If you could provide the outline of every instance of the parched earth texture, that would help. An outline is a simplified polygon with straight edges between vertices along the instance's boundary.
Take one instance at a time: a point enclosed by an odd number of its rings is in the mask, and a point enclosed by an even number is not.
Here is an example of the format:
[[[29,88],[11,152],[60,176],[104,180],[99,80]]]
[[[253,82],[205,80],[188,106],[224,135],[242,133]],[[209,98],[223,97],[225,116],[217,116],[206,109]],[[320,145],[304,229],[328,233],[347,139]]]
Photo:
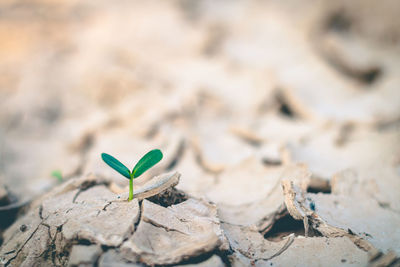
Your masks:
[[[400,266],[400,16],[400,2],[396,0],[314,1],[210,1],[175,0],[169,1],[95,1],[3,0],[0,4],[0,266],[265,266]],[[134,200],[127,201],[128,181],[102,162],[100,153],[111,153],[131,168],[143,154],[154,148],[162,149],[165,157],[159,164],[134,181]],[[58,178],[51,174],[55,171],[63,176]]]

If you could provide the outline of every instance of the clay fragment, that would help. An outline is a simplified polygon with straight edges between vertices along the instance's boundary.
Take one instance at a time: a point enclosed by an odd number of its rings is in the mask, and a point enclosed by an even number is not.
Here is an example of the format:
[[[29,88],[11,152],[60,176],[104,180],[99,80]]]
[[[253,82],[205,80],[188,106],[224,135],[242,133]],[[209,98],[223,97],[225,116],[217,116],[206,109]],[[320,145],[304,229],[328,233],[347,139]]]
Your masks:
[[[320,266],[324,265],[333,266],[365,266],[368,262],[368,256],[366,252],[360,249],[346,237],[333,238],[321,237],[312,237],[306,238],[301,236],[295,237],[293,233],[285,237],[282,241],[274,242],[267,240],[258,232],[254,228],[234,226],[233,225],[223,224],[222,226],[227,237],[234,252],[229,257],[232,262],[232,266]],[[302,254],[302,257],[297,256]]]
[[[99,185],[87,182],[91,180],[77,179],[59,187],[45,196],[36,208],[32,208],[29,213],[17,220],[4,234],[4,244],[0,249],[0,256],[3,263],[30,266],[39,263],[46,265],[65,265],[68,260],[66,251],[72,244],[82,242],[113,247],[118,246],[123,242],[124,238],[134,230],[134,224],[139,218],[139,207],[137,199],[130,202],[113,202],[115,195],[103,184]],[[49,254],[53,257],[41,257]],[[82,187],[86,180],[87,187]]]
[[[175,264],[187,259],[209,252],[223,244],[224,240],[215,205],[200,200],[190,199],[179,204],[165,208],[143,199],[141,220],[135,232],[121,247],[122,253],[126,259],[133,261],[139,261],[149,265]]]
[[[294,185],[291,181],[281,181],[285,196],[285,204],[291,216],[298,220],[303,220],[306,232],[308,228],[315,230],[324,236],[329,237],[347,237],[360,248],[368,252],[373,254],[380,250],[385,253],[393,251],[399,255],[400,249],[397,241],[399,240],[399,231],[388,231],[384,229],[397,229],[396,225],[400,225],[400,218],[399,214],[383,208],[379,206],[375,200],[371,199],[353,196],[351,197],[342,195],[320,194],[315,194],[307,193]]]
[[[309,179],[311,175],[306,166],[301,164],[278,166],[264,166],[261,161],[254,158],[251,158],[244,161],[239,165],[224,173],[218,177],[219,183],[207,192],[208,198],[218,204],[218,213],[222,221],[233,224],[245,226],[257,226],[260,231],[266,232],[281,215],[285,212],[283,204],[284,200],[280,184],[280,180],[289,178],[295,180],[298,185],[305,189],[309,183]]]
[[[180,176],[181,176],[177,171],[172,173],[164,174],[154,177],[142,185],[137,186],[138,188],[134,187],[133,196],[134,199],[142,200],[143,199],[148,198],[161,193],[172,187],[176,186],[179,182]],[[124,200],[128,199],[128,192],[124,193],[116,197],[117,199]]]

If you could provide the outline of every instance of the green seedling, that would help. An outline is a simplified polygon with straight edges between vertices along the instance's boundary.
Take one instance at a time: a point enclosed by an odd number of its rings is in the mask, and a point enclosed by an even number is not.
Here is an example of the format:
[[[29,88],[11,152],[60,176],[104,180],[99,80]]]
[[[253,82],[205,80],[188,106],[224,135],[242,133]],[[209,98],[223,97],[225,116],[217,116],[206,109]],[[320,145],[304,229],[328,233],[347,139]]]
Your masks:
[[[118,160],[112,156],[102,152],[101,156],[104,162],[119,173],[128,179],[129,179],[129,201],[133,200],[133,180],[141,175],[156,164],[161,160],[163,156],[162,152],[158,149],[154,149],[144,155],[136,164],[131,172],[127,167]]]
[[[54,170],[53,172],[52,170],[51,176],[56,178],[59,182],[62,182],[63,180],[62,174],[60,170]]]

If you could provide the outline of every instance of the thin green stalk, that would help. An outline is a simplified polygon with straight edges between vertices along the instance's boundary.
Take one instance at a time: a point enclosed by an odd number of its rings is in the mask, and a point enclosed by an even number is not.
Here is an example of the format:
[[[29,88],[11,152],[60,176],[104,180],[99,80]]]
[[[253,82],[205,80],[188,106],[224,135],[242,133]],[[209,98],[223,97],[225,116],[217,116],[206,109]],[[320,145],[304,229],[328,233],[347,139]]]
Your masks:
[[[133,176],[132,176],[129,181],[129,199],[127,200],[131,201],[133,198]]]

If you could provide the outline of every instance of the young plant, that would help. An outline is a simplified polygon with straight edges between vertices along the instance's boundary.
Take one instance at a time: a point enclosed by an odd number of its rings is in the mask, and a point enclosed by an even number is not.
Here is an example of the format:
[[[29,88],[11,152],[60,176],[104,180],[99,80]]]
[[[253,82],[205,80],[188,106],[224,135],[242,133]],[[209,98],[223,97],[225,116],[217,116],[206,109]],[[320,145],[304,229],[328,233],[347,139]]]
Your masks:
[[[133,179],[138,177],[156,164],[161,160],[163,156],[162,152],[158,149],[154,149],[145,154],[136,164],[131,172],[128,168],[115,158],[108,154],[102,152],[101,156],[104,162],[119,173],[128,179],[129,179],[129,201],[133,200]]]
[[[51,176],[55,178],[60,182],[64,181],[63,180],[62,172],[59,170],[54,170],[53,172],[52,170]]]

